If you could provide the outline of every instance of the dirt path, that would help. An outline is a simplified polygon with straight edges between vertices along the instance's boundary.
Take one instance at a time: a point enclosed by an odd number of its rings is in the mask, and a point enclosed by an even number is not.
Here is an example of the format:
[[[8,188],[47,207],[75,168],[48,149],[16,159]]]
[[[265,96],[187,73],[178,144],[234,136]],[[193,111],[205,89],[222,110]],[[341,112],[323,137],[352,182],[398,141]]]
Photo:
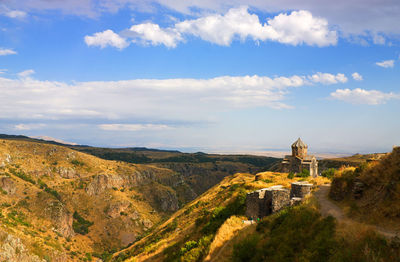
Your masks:
[[[340,222],[350,222],[351,220],[350,218],[346,217],[341,208],[337,205],[331,200],[330,200],[328,196],[330,188],[330,184],[328,185],[322,185],[318,188],[320,189],[314,193],[315,197],[317,198],[320,205],[320,211],[323,216],[327,216],[330,215],[334,217]],[[400,232],[396,232],[395,230],[390,230],[379,227],[378,226],[370,225],[375,231],[383,235],[388,238],[392,238],[396,236],[400,236]]]

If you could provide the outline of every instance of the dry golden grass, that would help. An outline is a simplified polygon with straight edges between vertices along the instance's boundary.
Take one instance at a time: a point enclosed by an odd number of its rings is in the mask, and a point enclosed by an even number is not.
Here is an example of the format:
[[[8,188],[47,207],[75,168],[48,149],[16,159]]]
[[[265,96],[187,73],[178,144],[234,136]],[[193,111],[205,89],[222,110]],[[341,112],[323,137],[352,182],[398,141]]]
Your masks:
[[[169,219],[156,228],[149,236],[137,242],[132,246],[121,252],[130,252],[130,250],[140,249],[140,246],[146,245],[145,250],[133,257],[138,261],[163,261],[164,257],[163,252],[166,248],[176,243],[182,242],[189,237],[191,239],[196,239],[200,237],[196,230],[195,223],[196,219],[200,217],[203,208],[210,211],[219,206],[224,206],[233,199],[236,195],[229,195],[229,189],[232,185],[239,184],[244,185],[248,192],[275,185],[282,185],[289,188],[291,182],[304,180],[308,181],[316,186],[323,184],[330,183],[329,179],[323,177],[313,178],[301,178],[287,179],[288,173],[268,172],[263,172],[256,175],[245,173],[238,173],[224,178],[221,182],[210,189],[178,211]],[[235,238],[235,232],[241,232],[242,220],[236,217],[222,227],[211,247],[211,252],[207,259],[213,260],[221,245],[226,245],[227,250],[233,246],[230,240]],[[164,237],[155,243],[148,243],[150,239],[156,235],[164,228],[174,220],[178,222],[178,229]],[[224,253],[229,252],[224,250],[218,255],[218,259],[222,259]],[[205,204],[195,208],[196,203],[205,203]],[[194,209],[188,214],[187,209]]]
[[[213,241],[211,244],[209,253],[204,261],[211,261],[211,259],[214,261],[219,261],[219,257],[221,256],[223,249],[231,239],[235,236],[237,232],[241,230],[248,225],[244,224],[243,220],[247,218],[243,217],[232,216],[224,222],[224,224],[219,228]]]
[[[7,219],[7,214],[14,210],[21,212],[26,216],[25,220],[29,223],[29,227],[21,224],[11,225],[2,225],[4,229],[22,239],[29,249],[42,256],[59,252],[67,254],[69,261],[79,260],[87,253],[95,252],[102,253],[106,248],[121,247],[119,240],[124,231],[139,234],[143,234],[143,226],[140,222],[137,226],[128,216],[108,217],[104,210],[112,203],[130,202],[127,213],[137,212],[142,220],[148,220],[155,224],[162,219],[163,214],[159,212],[153,212],[154,208],[147,200],[143,200],[145,195],[151,193],[150,189],[136,188],[126,188],[123,193],[120,188],[113,190],[108,190],[103,194],[91,196],[85,192],[85,187],[80,186],[82,181],[86,183],[91,181],[92,177],[102,174],[113,175],[127,175],[152,169],[160,178],[170,176],[173,172],[162,168],[131,164],[115,161],[108,161],[61,146],[24,141],[0,140],[0,176],[10,176],[17,192],[10,194],[0,193],[0,213]],[[69,240],[53,231],[54,225],[43,213],[51,202],[57,200],[50,194],[46,193],[37,183],[39,179],[61,195],[63,204],[70,212],[77,211],[85,218],[94,223],[87,235],[77,234]],[[74,170],[77,175],[72,178],[62,178],[59,173],[60,168]],[[35,185],[13,174],[12,170],[22,171],[36,183]],[[151,190],[157,190],[156,184]],[[70,257],[71,252],[77,254]],[[132,198],[137,195],[140,199]],[[26,204],[20,206],[21,201]],[[107,233],[106,226],[111,233]]]

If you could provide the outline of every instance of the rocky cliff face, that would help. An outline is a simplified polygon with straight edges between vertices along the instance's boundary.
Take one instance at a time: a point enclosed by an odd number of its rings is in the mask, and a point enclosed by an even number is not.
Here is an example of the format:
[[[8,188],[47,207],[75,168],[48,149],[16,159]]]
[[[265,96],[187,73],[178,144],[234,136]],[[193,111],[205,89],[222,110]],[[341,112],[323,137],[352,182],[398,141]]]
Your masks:
[[[72,227],[73,217],[72,219],[72,214],[61,201],[50,201],[44,211],[45,216],[50,218],[54,225],[54,231],[58,233],[67,238],[73,237],[75,235],[74,231]]]
[[[31,253],[22,242],[21,239],[8,233],[4,231],[0,230],[0,261],[15,262],[47,262],[43,259],[41,259],[37,256],[32,254]]]

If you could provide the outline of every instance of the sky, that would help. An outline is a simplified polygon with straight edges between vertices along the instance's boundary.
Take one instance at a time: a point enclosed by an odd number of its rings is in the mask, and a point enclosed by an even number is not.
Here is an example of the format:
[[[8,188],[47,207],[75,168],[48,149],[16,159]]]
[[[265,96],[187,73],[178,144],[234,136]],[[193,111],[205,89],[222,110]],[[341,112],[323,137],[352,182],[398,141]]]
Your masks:
[[[116,147],[145,147],[181,150],[185,152],[260,152],[288,150],[292,142],[301,137],[313,153],[366,153],[391,151],[393,145],[400,145],[400,2],[396,0],[283,0],[279,1],[261,0],[244,1],[196,0],[0,0],[0,133],[33,136],[46,136],[86,145]]]

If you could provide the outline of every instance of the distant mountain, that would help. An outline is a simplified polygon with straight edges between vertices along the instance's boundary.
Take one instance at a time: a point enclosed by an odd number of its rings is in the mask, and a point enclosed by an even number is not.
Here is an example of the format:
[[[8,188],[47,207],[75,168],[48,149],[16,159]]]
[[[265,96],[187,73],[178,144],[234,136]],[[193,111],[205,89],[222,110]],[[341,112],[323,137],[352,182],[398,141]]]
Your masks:
[[[79,145],[76,143],[63,141],[63,140],[47,136],[32,136],[34,137],[30,137],[32,138],[41,140],[57,142],[58,143],[68,145]]]

